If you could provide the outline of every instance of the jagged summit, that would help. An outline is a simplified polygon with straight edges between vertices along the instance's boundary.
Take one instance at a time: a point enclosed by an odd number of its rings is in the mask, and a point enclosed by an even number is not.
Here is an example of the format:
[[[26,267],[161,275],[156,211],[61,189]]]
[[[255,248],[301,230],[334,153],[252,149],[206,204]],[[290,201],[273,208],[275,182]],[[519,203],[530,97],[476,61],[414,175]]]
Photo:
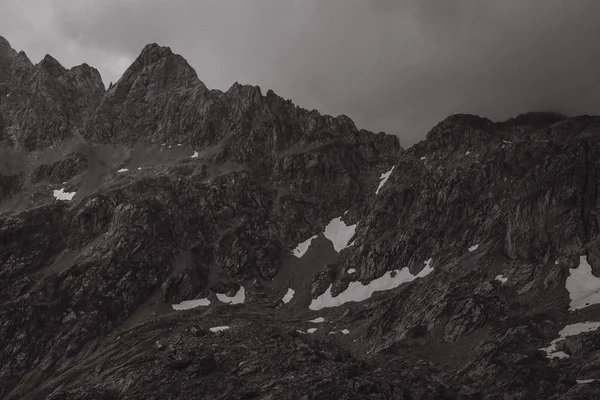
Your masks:
[[[504,121],[500,123],[502,124],[516,126],[528,125],[541,126],[546,126],[562,120],[568,117],[558,112],[548,111],[539,112],[529,112],[517,115],[519,116]]]
[[[14,58],[15,55],[16,57],[17,52],[12,48],[8,40],[1,36],[0,37],[0,57],[7,57]]]
[[[0,36],[0,83],[7,81],[9,78],[9,70],[14,58],[17,56],[17,52],[13,49],[8,41],[4,37]]]

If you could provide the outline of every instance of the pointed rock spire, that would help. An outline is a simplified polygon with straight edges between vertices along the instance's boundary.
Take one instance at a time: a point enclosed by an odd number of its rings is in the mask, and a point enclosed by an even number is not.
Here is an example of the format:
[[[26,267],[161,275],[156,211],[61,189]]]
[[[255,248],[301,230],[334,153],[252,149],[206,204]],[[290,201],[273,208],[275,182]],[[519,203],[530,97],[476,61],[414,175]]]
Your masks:
[[[0,36],[0,83],[8,80],[10,76],[10,67],[12,63],[14,58],[17,56],[17,52],[13,49],[8,41],[4,37]]]

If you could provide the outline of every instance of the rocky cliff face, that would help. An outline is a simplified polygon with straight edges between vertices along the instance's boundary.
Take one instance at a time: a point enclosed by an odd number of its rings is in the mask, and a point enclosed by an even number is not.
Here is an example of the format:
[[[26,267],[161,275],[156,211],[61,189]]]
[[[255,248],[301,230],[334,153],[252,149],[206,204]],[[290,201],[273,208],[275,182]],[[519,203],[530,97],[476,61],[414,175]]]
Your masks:
[[[300,108],[269,91],[236,83],[224,93],[206,88],[186,61],[166,48],[149,44],[117,83],[105,91],[97,71],[87,65],[66,69],[48,55],[36,66],[2,39],[0,48],[0,397],[10,399],[166,399],[170,398],[261,399],[585,399],[598,397],[600,339],[593,323],[600,322],[599,272],[597,202],[600,117],[567,118],[549,113],[529,113],[501,123],[470,115],[452,115],[433,128],[424,141],[404,151],[395,137],[359,130],[345,115],[336,118]]]

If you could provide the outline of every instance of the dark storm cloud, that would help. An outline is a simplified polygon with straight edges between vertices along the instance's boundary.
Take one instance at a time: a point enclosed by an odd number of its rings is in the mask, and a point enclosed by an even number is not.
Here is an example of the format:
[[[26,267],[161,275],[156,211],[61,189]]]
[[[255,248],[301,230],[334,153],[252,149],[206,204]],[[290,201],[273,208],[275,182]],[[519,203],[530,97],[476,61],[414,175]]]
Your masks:
[[[0,19],[3,33],[16,48],[26,50],[36,61],[48,52],[68,65],[87,62],[100,69],[106,83],[116,80],[145,44],[153,42],[168,46],[185,57],[209,87],[226,89],[235,81],[260,85],[264,92],[269,88],[302,106],[333,114],[347,114],[361,127],[398,134],[405,146],[422,139],[430,127],[451,113],[475,113],[495,119],[504,119],[530,110],[551,110],[570,114],[599,113],[600,83],[599,24],[600,2],[595,0],[469,0],[444,1],[422,0],[180,0],[176,1],[142,0],[71,1],[67,0],[26,1],[10,0]]]

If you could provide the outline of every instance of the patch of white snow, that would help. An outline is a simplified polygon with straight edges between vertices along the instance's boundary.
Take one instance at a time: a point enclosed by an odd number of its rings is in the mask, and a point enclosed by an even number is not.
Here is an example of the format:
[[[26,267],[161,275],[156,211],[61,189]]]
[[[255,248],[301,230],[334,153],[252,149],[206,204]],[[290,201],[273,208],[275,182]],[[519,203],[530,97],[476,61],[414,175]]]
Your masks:
[[[341,331],[344,335],[347,335],[351,332],[347,329],[344,329]]]
[[[209,306],[211,303],[209,299],[206,298],[204,299],[187,300],[177,304],[173,304],[172,307],[175,310],[186,310],[195,308],[201,306]]]
[[[317,331],[317,328],[309,328],[308,330],[307,328],[307,333],[311,334]]]
[[[480,244],[476,244],[468,248],[469,252],[472,252],[478,249],[479,245]]]
[[[117,172],[119,173],[126,172],[129,170],[126,168],[122,168],[124,169],[119,169]]]
[[[323,317],[320,317],[316,318],[312,320],[311,320],[307,322],[316,323],[321,323],[325,322],[325,319]]]
[[[197,158],[199,157],[199,153],[196,151],[194,151],[194,154],[190,157],[193,158]]]
[[[597,379],[577,379],[576,382],[578,384],[586,384],[594,382]]]
[[[342,220],[341,222],[341,217],[339,217],[330,221],[330,222],[325,229],[324,236],[331,241],[334,247],[335,251],[339,253],[339,252],[347,247],[350,240],[354,235],[357,225],[358,224],[347,226]]]
[[[559,333],[559,337],[551,342],[549,347],[539,349],[546,352],[548,358],[552,358],[556,357],[561,358],[565,358],[569,357],[567,354],[561,351],[557,351],[556,345],[567,337],[579,335],[579,334],[596,330],[600,329],[600,322],[584,322],[580,323],[577,323],[565,326]]]
[[[325,292],[312,301],[309,307],[312,310],[318,310],[329,307],[336,307],[349,302],[361,302],[371,297],[373,293],[380,291],[391,290],[403,284],[425,276],[433,271],[432,265],[426,263],[426,267],[416,275],[412,275],[407,267],[400,269],[402,270],[388,271],[382,276],[372,281],[365,285],[360,282],[351,282],[346,290],[334,297],[331,295],[332,285],[329,286]]]
[[[65,192],[63,187],[62,189],[57,190],[53,190],[53,194],[56,199],[59,200],[71,201],[74,196],[77,192]]]
[[[499,281],[504,284],[505,283],[507,282],[508,278],[507,278],[500,274],[495,277],[495,280]]]
[[[224,303],[235,305],[233,304],[240,304],[244,303],[245,299],[245,288],[241,285],[238,291],[235,295],[231,297],[227,296],[227,294],[217,293],[216,295],[219,301],[220,301]]]
[[[295,293],[295,292],[292,288],[288,288],[288,290],[282,299],[282,300],[284,303],[285,304],[289,303],[293,297]]]
[[[569,310],[572,311],[584,308],[596,304],[600,304],[600,279],[592,274],[592,269],[585,256],[581,256],[579,267],[574,269],[570,269],[570,274],[566,280],[566,288],[568,291],[571,300]]]
[[[292,251],[292,254],[298,258],[300,258],[305,254],[309,247],[312,241],[317,238],[317,235],[315,235],[303,242],[298,244],[296,248]]]
[[[469,155],[470,153],[470,151],[466,151],[465,155]]]
[[[230,327],[228,326],[219,326],[215,327],[209,328],[211,332],[215,332],[224,331],[230,329]]]
[[[347,272],[347,274],[353,274],[357,271],[353,268],[350,268]]]
[[[426,156],[425,158],[424,156],[419,159],[421,160],[426,160]]]
[[[394,166],[392,166],[392,168],[388,171],[384,173],[381,174],[380,178],[380,182],[378,187],[376,191],[376,195],[378,194],[380,190],[385,184],[388,180],[392,173],[394,169]]]

